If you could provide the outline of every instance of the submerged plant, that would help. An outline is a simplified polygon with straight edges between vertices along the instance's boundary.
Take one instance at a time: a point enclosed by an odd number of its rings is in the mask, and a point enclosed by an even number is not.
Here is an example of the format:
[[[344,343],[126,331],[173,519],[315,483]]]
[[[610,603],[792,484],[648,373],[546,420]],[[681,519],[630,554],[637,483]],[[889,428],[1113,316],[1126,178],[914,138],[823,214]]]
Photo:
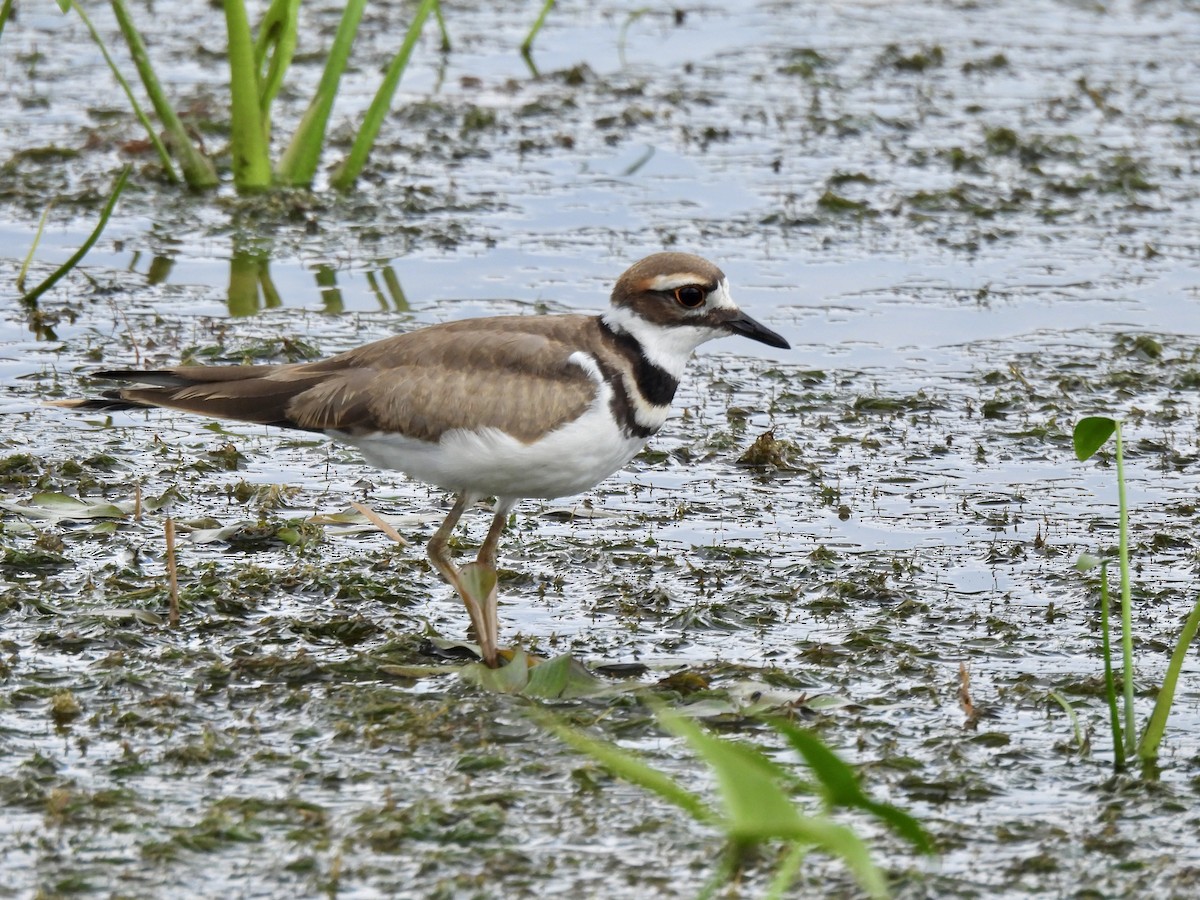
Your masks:
[[[656,714],[664,728],[685,740],[710,768],[717,782],[723,808],[720,812],[669,775],[649,765],[640,757],[546,716],[541,723],[573,748],[592,757],[614,774],[673,803],[698,821],[720,828],[727,842],[723,863],[702,894],[706,898],[735,877],[747,853],[771,842],[782,842],[785,849],[766,896],[782,897],[792,884],[808,852],[814,849],[839,858],[846,864],[866,894],[876,898],[890,895],[884,877],[872,860],[866,843],[852,828],[835,820],[831,814],[836,808],[857,809],[879,819],[926,854],[934,852],[931,841],[916,819],[897,807],[870,799],[863,791],[853,770],[812,733],[779,719],[771,723],[803,758],[816,781],[815,790],[822,800],[822,809],[815,813],[800,808],[791,796],[805,785],[754,746],[716,737],[677,713],[662,709]]]
[[[1144,764],[1152,764],[1156,759],[1173,702],[1179,675],[1188,650],[1200,626],[1200,598],[1196,601],[1186,621],[1157,694],[1155,705],[1139,740],[1137,736],[1133,689],[1134,666],[1132,632],[1132,612],[1128,539],[1128,519],[1120,422],[1107,417],[1092,416],[1081,419],[1074,429],[1073,442],[1077,458],[1082,461],[1089,459],[1113,437],[1118,493],[1118,509],[1121,622],[1123,703],[1118,702],[1111,650],[1110,608],[1106,561],[1101,561],[1089,555],[1082,555],[1077,566],[1082,572],[1100,566],[1102,656],[1104,661],[1106,694],[1110,715],[1110,729],[1113,741],[1115,770],[1124,770],[1127,759],[1135,756]]]

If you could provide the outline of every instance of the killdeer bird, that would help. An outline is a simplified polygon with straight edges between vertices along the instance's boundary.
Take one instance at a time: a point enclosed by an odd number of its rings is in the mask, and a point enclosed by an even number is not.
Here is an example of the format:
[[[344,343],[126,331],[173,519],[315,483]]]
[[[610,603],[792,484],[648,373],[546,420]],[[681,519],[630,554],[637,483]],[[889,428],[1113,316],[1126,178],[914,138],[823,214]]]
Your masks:
[[[690,254],[668,252],[651,255],[634,264],[616,281],[606,313],[491,317],[449,322],[386,338],[320,361],[299,364],[177,367],[145,371],[117,369],[97,372],[97,378],[125,383],[95,399],[60,401],[58,405],[87,410],[122,410],[164,407],[215,417],[319,432],[357,447],[370,464],[402,472],[457,495],[450,512],[427,544],[428,558],[466,604],[486,665],[498,666],[495,564],[498,544],[513,505],[522,498],[555,498],[585,491],[625,465],[662,426],[686,364],[699,344],[733,333],[776,347],[790,348],[785,339],[741,311],[733,302],[726,277],[714,263]],[[475,562],[459,569],[450,557],[448,539],[464,511],[481,497],[496,497],[492,523]]]

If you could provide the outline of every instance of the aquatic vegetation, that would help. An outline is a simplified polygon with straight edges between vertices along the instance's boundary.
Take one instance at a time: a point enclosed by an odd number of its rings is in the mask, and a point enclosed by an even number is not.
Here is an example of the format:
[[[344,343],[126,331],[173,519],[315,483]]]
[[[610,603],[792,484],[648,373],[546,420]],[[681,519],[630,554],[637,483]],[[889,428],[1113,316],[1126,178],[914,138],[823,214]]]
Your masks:
[[[101,211],[99,219],[93,230],[78,250],[37,285],[26,292],[24,284],[25,276],[42,235],[47,216],[43,214],[29,251],[24,261],[16,281],[18,290],[22,291],[21,301],[27,306],[33,307],[41,296],[76,266],[84,257],[99,238],[109,220],[128,178],[130,167],[126,166],[119,174]]]
[[[311,187],[325,146],[328,124],[343,73],[347,70],[356,33],[366,8],[366,0],[351,0],[346,5],[328,53],[320,82],[295,132],[275,163],[271,160],[271,105],[280,91],[298,45],[299,0],[273,0],[253,30],[243,0],[223,3],[229,67],[230,163],[233,180],[239,192],[261,191],[275,185]],[[204,190],[220,183],[214,156],[198,147],[162,86],[133,16],[124,0],[112,0],[113,13],[166,140],[159,137],[158,129],[138,102],[126,78],[118,68],[87,12],[74,0],[56,0],[64,13],[75,12],[84,24],[126,96],[158,156],[164,176],[171,182],[183,181],[191,188]],[[330,185],[341,190],[352,186],[365,165],[403,74],[430,14],[438,21],[444,51],[450,44],[439,0],[419,0],[400,46],[385,69],[383,79],[359,126],[350,150],[330,176]],[[521,49],[527,58],[554,0],[546,0]],[[7,4],[0,13],[0,32],[10,15]]]
[[[1105,673],[1105,691],[1110,713],[1110,730],[1113,742],[1114,766],[1119,772],[1124,769],[1128,759],[1135,756],[1144,764],[1154,764],[1173,702],[1179,675],[1188,650],[1200,626],[1200,598],[1196,601],[1185,623],[1171,658],[1153,710],[1139,740],[1137,734],[1134,706],[1134,675],[1132,613],[1128,535],[1128,514],[1120,422],[1107,417],[1092,416],[1081,419],[1074,429],[1073,438],[1076,455],[1081,461],[1091,458],[1110,438],[1114,438],[1118,501],[1120,594],[1122,653],[1123,716],[1119,714],[1111,647],[1107,562],[1084,555],[1077,566],[1085,571],[1098,565],[1100,570],[1102,649]]]
[[[898,807],[870,799],[862,790],[855,772],[813,734],[779,718],[770,723],[804,759],[816,783],[813,790],[821,797],[823,810],[815,813],[802,810],[791,797],[802,786],[790,773],[754,745],[718,738],[680,714],[661,707],[657,714],[662,727],[685,740],[710,768],[718,784],[724,810],[719,813],[675,779],[614,744],[600,741],[547,716],[538,716],[543,725],[576,750],[591,756],[618,776],[671,802],[700,822],[712,824],[722,831],[727,844],[724,861],[701,895],[707,898],[736,877],[748,853],[771,841],[782,841],[786,847],[766,897],[782,897],[789,889],[810,848],[838,857],[848,866],[864,892],[873,898],[890,896],[884,877],[872,860],[866,843],[853,829],[834,820],[830,814],[835,808],[856,809],[875,817],[911,842],[922,853],[933,853],[933,845],[917,820]]]

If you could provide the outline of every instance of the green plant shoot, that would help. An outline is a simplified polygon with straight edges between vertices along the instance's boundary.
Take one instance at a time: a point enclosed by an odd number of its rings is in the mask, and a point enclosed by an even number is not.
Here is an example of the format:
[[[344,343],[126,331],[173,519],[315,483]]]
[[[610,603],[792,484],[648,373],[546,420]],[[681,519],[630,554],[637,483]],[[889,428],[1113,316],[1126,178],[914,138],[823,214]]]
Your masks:
[[[1135,755],[1146,765],[1156,759],[1176,691],[1178,679],[1187,651],[1200,628],[1200,598],[1196,602],[1185,623],[1157,695],[1155,705],[1141,738],[1137,739],[1133,692],[1134,668],[1133,660],[1130,573],[1128,546],[1128,516],[1120,423],[1108,417],[1085,417],[1076,426],[1072,437],[1077,459],[1086,460],[1096,453],[1110,437],[1114,437],[1118,488],[1119,542],[1118,554],[1121,576],[1122,649],[1122,670],[1124,702],[1124,728],[1118,718],[1109,637],[1109,609],[1106,565],[1101,563],[1101,623],[1106,687],[1110,708],[1110,726],[1114,742],[1114,767],[1123,770],[1126,759]],[[1085,570],[1095,563],[1082,557],[1078,566]]]

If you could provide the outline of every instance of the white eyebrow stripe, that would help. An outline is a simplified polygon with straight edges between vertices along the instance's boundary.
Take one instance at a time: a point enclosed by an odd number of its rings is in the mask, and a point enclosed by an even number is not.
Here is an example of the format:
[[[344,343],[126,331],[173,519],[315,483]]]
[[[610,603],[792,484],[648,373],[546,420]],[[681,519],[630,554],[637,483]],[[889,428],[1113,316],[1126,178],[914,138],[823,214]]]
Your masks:
[[[683,286],[694,285],[705,287],[709,282],[707,278],[699,274],[690,272],[675,273],[655,276],[645,281],[645,289],[652,291],[670,291]]]
[[[722,279],[715,290],[708,295],[708,304],[713,308],[738,309],[737,305],[732,299],[727,279]]]

